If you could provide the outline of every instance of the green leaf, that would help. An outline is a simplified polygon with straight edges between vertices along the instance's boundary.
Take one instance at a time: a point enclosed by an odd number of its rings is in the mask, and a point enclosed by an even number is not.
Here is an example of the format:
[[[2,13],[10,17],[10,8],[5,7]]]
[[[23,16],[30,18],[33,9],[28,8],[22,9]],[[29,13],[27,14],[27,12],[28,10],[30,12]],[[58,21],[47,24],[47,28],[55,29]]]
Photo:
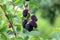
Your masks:
[[[17,38],[12,38],[9,40],[15,40]]]
[[[30,40],[40,40],[39,36],[30,36]]]
[[[20,2],[20,0],[17,0],[13,3],[16,4]]]
[[[4,25],[4,27],[0,28],[0,32],[6,32],[7,28],[8,27]]]
[[[2,35],[0,36],[2,40],[7,40],[8,39],[6,35],[4,33],[0,33]]]
[[[7,11],[11,11],[13,9],[13,5],[7,5]]]
[[[23,39],[26,40],[30,39],[29,38],[29,36],[27,36]]]
[[[2,4],[6,4],[7,0],[2,0],[2,2],[1,0]]]
[[[1,7],[0,9],[0,15],[3,13]]]
[[[50,35],[51,37],[57,39],[55,40],[60,40],[60,32],[55,32],[57,33],[54,33]]]
[[[12,12],[8,12],[8,14],[7,14],[10,22],[11,21],[12,21],[13,16],[14,18],[13,14],[10,13]]]
[[[1,0],[0,0],[1,3],[3,1]]]
[[[17,31],[21,31],[22,29],[21,25],[18,25],[16,29]]]
[[[17,37],[19,38],[16,38],[16,40],[25,40],[21,37]]]
[[[38,31],[32,31],[31,30],[30,35],[39,36],[40,34],[40,32]]]
[[[8,30],[7,32],[9,35],[13,35],[14,33],[12,30]]]
[[[6,5],[4,3],[2,6],[2,9],[6,11]]]

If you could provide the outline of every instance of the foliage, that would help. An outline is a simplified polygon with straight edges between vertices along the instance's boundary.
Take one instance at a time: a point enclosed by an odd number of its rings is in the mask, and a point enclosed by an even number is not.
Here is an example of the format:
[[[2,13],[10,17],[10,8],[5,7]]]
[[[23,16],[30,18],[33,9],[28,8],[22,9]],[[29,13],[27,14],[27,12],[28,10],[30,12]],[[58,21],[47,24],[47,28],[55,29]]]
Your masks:
[[[25,8],[23,7],[25,3],[26,4],[28,3],[24,0],[0,0],[0,40],[60,40],[60,14],[59,16],[60,12],[60,3],[59,5],[60,0],[30,0],[28,4],[30,12],[29,10],[29,13],[34,14],[36,15],[38,19],[37,24],[38,24],[38,28],[36,30],[34,27],[34,30],[30,32],[29,32],[25,29],[22,27],[22,22],[24,19],[23,15],[22,14],[22,10]],[[11,22],[12,24],[12,28],[8,28],[8,23]],[[58,5],[55,5],[56,4]]]

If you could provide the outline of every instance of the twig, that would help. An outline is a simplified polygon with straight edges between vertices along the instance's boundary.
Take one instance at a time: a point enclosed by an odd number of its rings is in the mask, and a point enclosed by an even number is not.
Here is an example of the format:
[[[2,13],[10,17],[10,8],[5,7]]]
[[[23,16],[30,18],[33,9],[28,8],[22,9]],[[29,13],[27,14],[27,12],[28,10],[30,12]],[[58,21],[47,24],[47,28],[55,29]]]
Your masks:
[[[12,28],[15,36],[17,35],[14,33],[16,33],[13,26],[13,22],[10,21],[8,22],[12,24]],[[9,20],[9,18],[5,11],[5,9],[4,11],[1,5],[1,7],[7,19]]]

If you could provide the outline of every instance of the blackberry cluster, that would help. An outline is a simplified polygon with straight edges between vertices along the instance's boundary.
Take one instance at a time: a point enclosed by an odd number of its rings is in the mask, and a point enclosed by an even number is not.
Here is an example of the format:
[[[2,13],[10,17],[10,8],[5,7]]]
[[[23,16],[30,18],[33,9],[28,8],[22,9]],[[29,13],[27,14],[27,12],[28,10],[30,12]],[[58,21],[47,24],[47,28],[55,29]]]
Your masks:
[[[38,19],[37,18],[34,14],[32,16],[29,12],[28,14],[28,7],[26,5],[25,8],[23,11],[23,17],[25,17],[25,18],[22,23],[23,28],[24,28],[29,31],[32,31],[34,29],[32,28],[37,28],[37,23],[36,23]]]

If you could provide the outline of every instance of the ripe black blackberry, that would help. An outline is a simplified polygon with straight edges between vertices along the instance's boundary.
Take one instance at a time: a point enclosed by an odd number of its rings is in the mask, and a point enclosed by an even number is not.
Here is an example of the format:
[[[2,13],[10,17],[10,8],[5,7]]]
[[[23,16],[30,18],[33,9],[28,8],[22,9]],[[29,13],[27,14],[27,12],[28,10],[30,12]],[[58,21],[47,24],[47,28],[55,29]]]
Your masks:
[[[28,22],[26,18],[24,21],[23,19],[22,25],[24,29],[27,22]]]
[[[36,22],[37,21],[37,17],[34,15],[32,15],[31,18],[31,20]]]
[[[24,10],[23,11],[23,17],[27,17],[28,13],[28,10],[26,9]]]
[[[25,26],[25,27],[28,31],[32,31],[33,29],[33,28],[28,22]]]
[[[25,0],[28,1],[30,0]]]
[[[30,21],[29,23],[32,27],[37,28],[37,23],[34,21]]]

